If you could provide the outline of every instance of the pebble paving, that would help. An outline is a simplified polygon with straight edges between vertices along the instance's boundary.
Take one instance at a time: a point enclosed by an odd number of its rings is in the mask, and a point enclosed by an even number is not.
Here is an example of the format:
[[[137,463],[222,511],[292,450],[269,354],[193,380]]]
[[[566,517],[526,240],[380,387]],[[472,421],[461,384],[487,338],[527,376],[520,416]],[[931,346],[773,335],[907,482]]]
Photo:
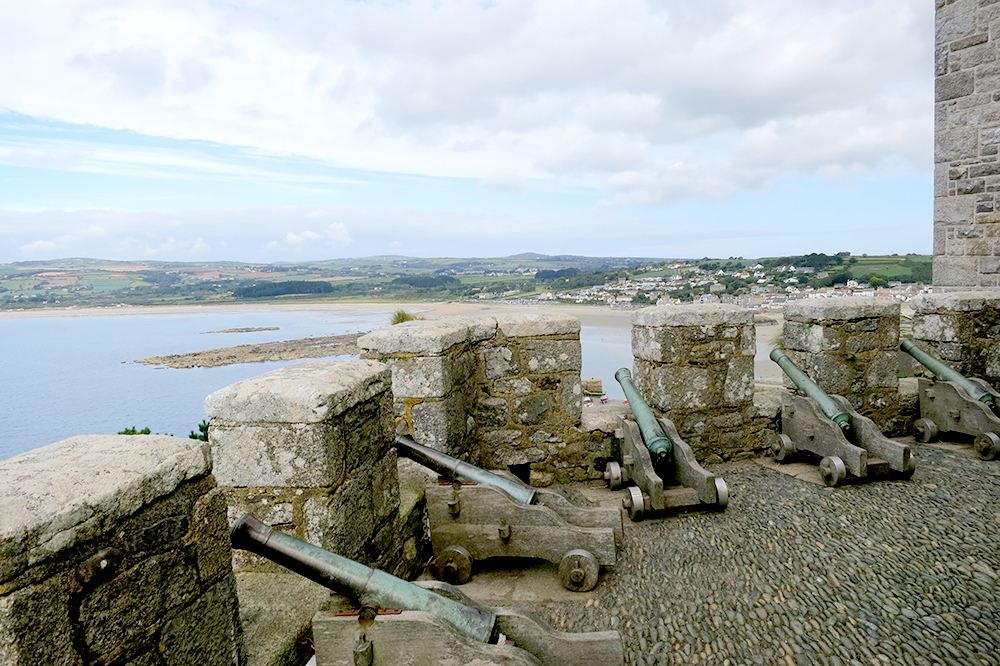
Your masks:
[[[745,463],[730,463],[717,471],[729,485],[730,503],[725,513],[695,513],[626,524],[624,558],[615,570],[603,575],[595,596],[585,602],[541,604],[534,609],[565,631],[620,630],[625,643],[627,665],[688,664],[826,666],[905,664],[1000,665],[1000,462],[983,462],[969,451],[950,451],[915,445],[918,473],[910,480],[889,480],[830,489]]]

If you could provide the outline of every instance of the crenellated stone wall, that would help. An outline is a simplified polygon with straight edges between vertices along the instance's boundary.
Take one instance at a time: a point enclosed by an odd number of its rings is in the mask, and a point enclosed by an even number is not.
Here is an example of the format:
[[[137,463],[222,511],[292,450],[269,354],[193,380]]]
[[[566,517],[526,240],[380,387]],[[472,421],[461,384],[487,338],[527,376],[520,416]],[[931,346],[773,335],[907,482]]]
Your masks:
[[[756,339],[752,312],[735,306],[710,304],[660,306],[640,310],[632,315],[632,344],[635,384],[649,405],[672,420],[681,436],[692,448],[700,460],[715,460],[747,457],[768,447],[773,424],[754,403],[754,361]]]
[[[6,666],[75,665],[90,664],[164,666],[196,664],[234,666],[241,664],[242,637],[223,495],[211,473],[211,456],[206,442],[158,435],[134,436],[87,435],[74,437],[0,462],[0,662]]]
[[[390,371],[384,364],[367,360],[306,361],[238,382],[208,396],[204,407],[210,418],[209,436],[217,478],[224,493],[231,521],[248,512],[275,528],[339,554],[407,578],[417,564],[418,536],[406,534],[399,513],[399,487],[395,455]],[[280,571],[276,564],[240,550],[233,556],[236,571]]]
[[[899,303],[891,299],[857,298],[806,299],[787,303],[783,309],[784,316],[783,341],[788,356],[827,393],[844,396],[859,413],[874,420],[884,432],[898,429],[898,414]],[[785,386],[794,386],[786,375]]]
[[[577,318],[561,315],[534,313],[411,321],[371,332],[359,339],[363,358],[381,360],[391,368],[397,433],[410,435],[421,443],[490,469],[530,463],[533,472],[558,481],[599,477],[594,460],[607,455],[601,446],[603,436],[593,438],[579,428],[582,414],[580,324]]]
[[[981,378],[995,386],[1000,385],[1000,295],[994,295],[980,291],[922,295],[912,302],[914,313],[912,323],[912,337],[920,347],[948,364],[965,376]]]

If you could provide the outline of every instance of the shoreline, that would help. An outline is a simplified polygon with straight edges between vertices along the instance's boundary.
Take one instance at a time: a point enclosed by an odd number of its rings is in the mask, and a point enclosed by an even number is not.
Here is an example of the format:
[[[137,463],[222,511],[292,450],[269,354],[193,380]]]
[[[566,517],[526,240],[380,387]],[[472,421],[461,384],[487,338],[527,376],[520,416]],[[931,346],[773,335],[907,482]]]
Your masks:
[[[616,325],[623,321],[630,321],[634,309],[595,305],[538,304],[454,301],[395,302],[358,302],[312,303],[228,303],[86,308],[19,310],[0,310],[0,318],[44,318],[100,316],[133,316],[137,315],[210,313],[240,311],[317,311],[360,310],[370,312],[385,311],[390,314],[400,309],[427,317],[461,316],[465,315],[525,312],[541,310],[577,316],[584,325]]]
[[[603,328],[623,328],[631,326],[631,316],[638,309],[626,308],[614,308],[604,305],[533,304],[519,303],[451,301],[428,301],[424,302],[347,302],[325,303],[266,303],[256,304],[240,303],[194,304],[113,308],[71,309],[51,309],[16,311],[0,311],[0,319],[105,316],[120,316],[232,312],[237,311],[361,311],[369,313],[384,311],[387,315],[385,325],[389,325],[389,316],[400,309],[428,318],[542,311],[570,315],[580,320],[582,327]],[[755,384],[781,385],[781,370],[767,358],[772,339],[782,330],[783,318],[780,313],[768,312],[766,316],[775,323],[760,322],[756,325],[757,351],[755,358]],[[231,347],[213,351],[228,351],[236,348]]]

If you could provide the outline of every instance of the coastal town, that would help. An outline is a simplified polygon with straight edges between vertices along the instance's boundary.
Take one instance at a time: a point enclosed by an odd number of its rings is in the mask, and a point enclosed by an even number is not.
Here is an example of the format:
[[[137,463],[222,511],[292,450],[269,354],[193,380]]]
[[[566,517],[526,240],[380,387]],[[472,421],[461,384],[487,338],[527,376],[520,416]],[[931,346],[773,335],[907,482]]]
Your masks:
[[[834,298],[854,296],[885,298],[906,302],[921,294],[933,292],[933,288],[921,282],[907,282],[876,277],[859,280],[842,273],[840,281],[828,271],[800,264],[784,264],[769,268],[760,263],[752,263],[745,267],[732,270],[703,268],[692,262],[673,262],[661,267],[645,266],[634,277],[622,278],[596,286],[557,292],[546,291],[536,295],[534,300],[584,304],[604,304],[613,307],[641,307],[684,303],[719,303],[735,305],[751,310],[779,309],[789,301],[813,298]],[[516,290],[502,294],[479,293],[479,299],[501,300],[518,297]]]

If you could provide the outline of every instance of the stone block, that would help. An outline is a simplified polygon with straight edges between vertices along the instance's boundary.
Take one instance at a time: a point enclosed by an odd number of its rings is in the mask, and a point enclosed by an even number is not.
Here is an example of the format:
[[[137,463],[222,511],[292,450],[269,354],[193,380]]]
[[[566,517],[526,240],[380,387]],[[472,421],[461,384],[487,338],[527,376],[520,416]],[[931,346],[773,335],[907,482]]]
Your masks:
[[[951,287],[976,287],[979,281],[978,266],[978,261],[976,257],[955,256],[934,256],[933,261],[933,282],[934,286]]]
[[[947,44],[970,36],[979,32],[976,20],[976,13],[979,3],[966,1],[964,2],[951,2],[937,7],[935,15],[935,43],[940,44]]]
[[[514,400],[511,409],[512,418],[517,423],[524,425],[538,425],[544,423],[554,406],[552,397],[546,393],[536,393]]]
[[[928,340],[939,342],[958,342],[960,338],[960,321],[958,315],[947,315],[915,313],[912,319],[912,334],[915,339]]]
[[[445,356],[427,356],[404,358],[391,358],[386,360],[392,371],[392,392],[396,399],[403,397],[416,398],[443,397],[456,385],[463,384],[472,377],[475,367],[474,356],[467,350],[455,357]]]
[[[128,517],[160,497],[169,495],[185,482],[208,474],[211,469],[211,454],[206,442],[162,435],[130,436],[106,435],[81,435],[13,457],[0,463],[0,583],[19,575],[28,565],[56,558],[63,552],[97,537],[106,526]],[[111,461],[116,472],[108,473]]]
[[[243,663],[241,654],[242,630],[234,575],[230,574],[215,584],[193,603],[169,621],[162,632],[161,639],[162,658],[166,666],[186,666],[190,664],[209,666],[239,666]]]
[[[306,540],[320,547],[352,559],[357,559],[374,532],[375,526],[373,488],[371,474],[372,470],[358,470],[358,475],[350,478],[341,485],[332,496],[309,498],[303,506]]]
[[[411,416],[415,438],[422,444],[449,454],[458,450],[467,432],[467,410],[460,394],[453,394],[442,400],[427,400],[411,406]]]
[[[484,375],[488,380],[495,380],[517,375],[519,371],[519,358],[510,347],[486,347],[480,351],[481,362]]]
[[[579,335],[581,325],[579,319],[568,315],[545,313],[529,313],[527,314],[505,314],[496,316],[497,325],[500,332],[508,338],[516,338],[550,336]]]
[[[934,203],[934,219],[935,225],[967,225],[973,223],[977,201],[976,195],[957,195],[937,198]]]
[[[849,320],[878,317],[899,317],[900,304],[892,299],[875,298],[850,297],[831,299],[804,299],[786,303],[783,307],[784,319],[805,323],[814,323],[839,320]]]
[[[753,395],[753,409],[750,415],[753,418],[760,418],[775,421],[780,417],[782,404],[782,391],[774,390],[767,390],[763,391],[756,391]]]
[[[505,469],[512,464],[522,464],[533,461],[520,449],[522,442],[525,438],[520,430],[508,429],[504,430],[480,430],[481,453],[480,466],[489,469]]]
[[[50,578],[38,584],[23,588],[5,596],[0,596],[0,662],[6,666],[37,666],[42,664],[57,666],[81,666],[85,663],[76,650],[73,643],[73,629],[68,592],[73,583],[70,574]]]
[[[388,391],[368,401],[356,404],[342,413],[334,423],[337,438],[344,441],[345,466],[348,474],[353,470],[369,465],[378,460],[388,452],[394,441],[394,432],[392,412],[391,395]],[[302,486],[304,484],[296,483],[288,485]]]
[[[795,363],[827,393],[842,395],[846,397],[853,393],[856,374],[848,361],[839,355],[825,354],[797,354],[789,350],[788,355]],[[794,386],[786,375],[785,380],[787,386]]]
[[[518,377],[512,379],[498,380],[493,383],[493,393],[497,394],[514,396],[530,394],[532,388],[532,381],[526,377]]]
[[[754,358],[743,357],[730,360],[727,365],[721,405],[732,406],[738,406],[752,399],[754,391]]]
[[[875,331],[867,331],[854,334],[848,337],[844,345],[844,351],[850,354],[856,354],[871,351],[882,348],[880,335]]]
[[[400,490],[397,469],[397,458],[394,454],[390,453],[374,464],[371,476],[374,520],[377,524],[398,513],[400,504]]]
[[[866,389],[883,388],[898,389],[898,351],[884,351],[876,353],[868,358],[864,372]]]
[[[476,422],[480,428],[501,428],[507,425],[508,419],[507,402],[504,398],[495,397],[480,400],[477,405],[476,412]]]
[[[468,340],[473,345],[495,337],[497,333],[497,321],[495,317],[487,315],[470,315],[468,316],[460,316],[448,317],[447,321],[466,327],[468,332]]]
[[[631,322],[633,327],[685,327],[753,325],[753,313],[745,309],[735,306],[716,304],[699,304],[697,305],[672,305],[643,308],[632,314]]]
[[[215,459],[215,476],[221,485],[233,487],[283,486],[315,487],[337,485],[345,474],[345,442],[339,429],[331,423],[230,424],[211,421],[209,437]]]
[[[579,374],[582,364],[580,340],[541,340],[529,340],[525,345],[527,360],[528,373],[543,373],[574,372]]]
[[[649,361],[671,364],[682,364],[686,359],[688,346],[679,331],[675,329],[638,326],[633,325],[631,332],[633,357]]]
[[[818,353],[838,349],[842,341],[840,331],[834,328],[823,326],[818,323],[808,323],[786,320],[783,326],[782,336],[785,348],[814,353]]]
[[[171,614],[191,602],[198,591],[196,570],[180,551],[171,551],[150,558],[97,587],[83,598],[79,606],[79,621],[87,650],[106,659],[129,646],[138,653],[142,640],[157,630],[166,614]]]
[[[981,274],[987,274],[1000,273],[1000,257],[987,256],[979,259],[978,264],[978,269]],[[988,253],[992,254],[993,250],[992,245],[984,241],[987,247]]]
[[[187,540],[193,543],[197,561],[198,577],[203,586],[209,583],[220,579],[232,573],[231,560],[232,550],[229,537],[229,526],[227,512],[226,489],[215,488],[197,501],[193,511]],[[291,522],[291,503],[286,503],[287,513],[280,522]],[[272,522],[261,518],[270,524]]]
[[[748,356],[755,356],[756,352],[756,330],[754,324],[747,324],[742,327],[741,336],[740,338],[741,344],[740,350],[743,355]]]
[[[210,418],[230,423],[318,423],[329,419],[358,403],[366,401],[383,392],[391,390],[391,375],[388,367],[375,360],[312,361],[292,365],[232,384],[208,396],[205,401],[205,410]]]
[[[1000,308],[1000,295],[987,291],[968,291],[966,292],[950,292],[931,294],[924,294],[913,299],[912,306],[917,314],[932,312],[967,312],[971,313],[980,311],[987,307]]]
[[[951,74],[936,77],[935,84],[935,101],[940,102],[954,99],[972,94],[975,87],[974,73],[970,71],[962,71]]]
[[[448,318],[439,320],[413,320],[375,330],[358,338],[358,345],[365,351],[367,356],[376,358],[383,355],[400,354],[408,354],[426,356],[443,354],[456,345],[467,343],[469,338],[469,326],[465,323]]]
[[[569,376],[564,378],[561,384],[560,403],[560,408],[574,423],[579,422],[583,408],[581,383],[573,376]]]
[[[694,366],[658,366],[636,359],[635,366],[637,386],[651,407],[667,412],[678,410],[703,409],[716,403],[720,397],[714,385],[713,376],[718,374],[706,368]]]
[[[953,161],[976,157],[978,153],[978,134],[976,127],[957,127],[952,129],[938,130],[935,134],[935,151],[934,158],[937,163]]]

